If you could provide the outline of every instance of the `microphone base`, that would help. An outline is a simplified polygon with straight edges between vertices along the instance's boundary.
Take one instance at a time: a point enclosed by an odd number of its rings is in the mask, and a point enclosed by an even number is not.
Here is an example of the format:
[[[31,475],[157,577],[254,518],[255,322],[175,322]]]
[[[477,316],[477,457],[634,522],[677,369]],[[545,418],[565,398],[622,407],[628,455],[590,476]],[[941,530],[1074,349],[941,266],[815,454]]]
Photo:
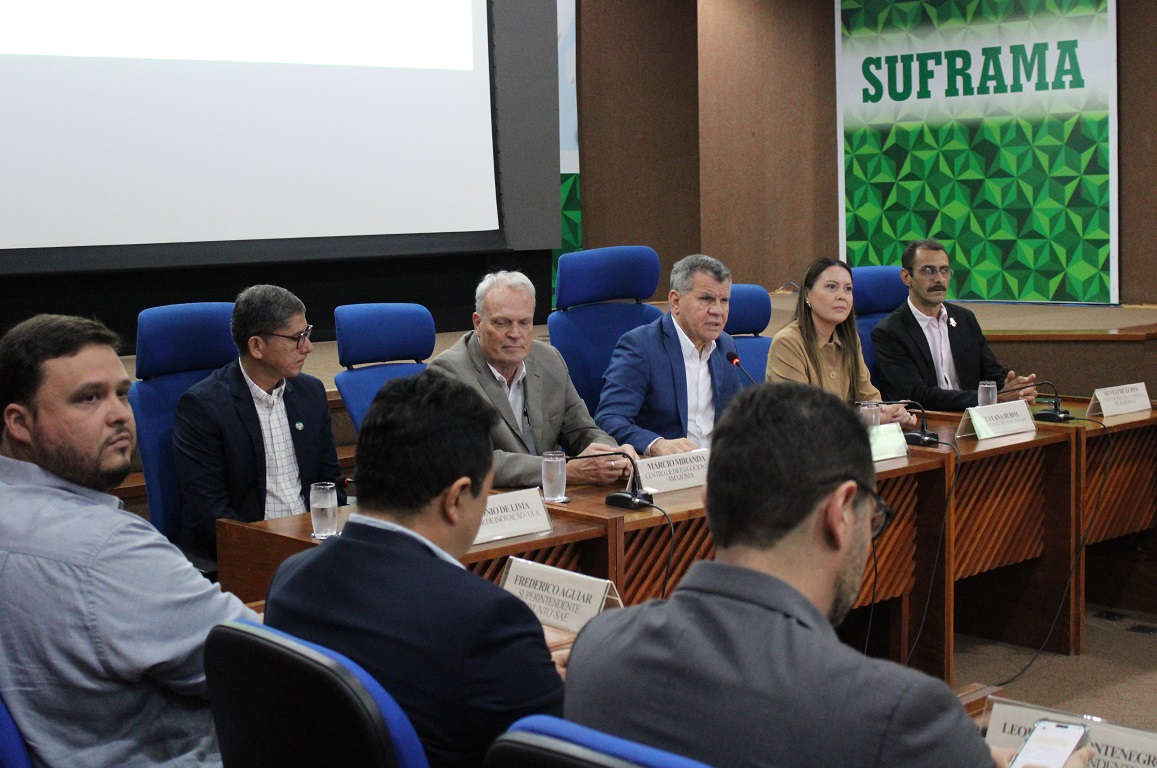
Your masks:
[[[634,493],[626,491],[620,491],[607,495],[606,500],[607,506],[626,509],[638,509],[649,506],[653,503],[653,495],[649,493],[641,491]]]
[[[938,445],[939,441],[939,435],[934,433],[923,431],[905,432],[905,439],[908,445],[929,447]]]
[[[1064,409],[1050,409],[1037,412],[1034,416],[1035,420],[1050,423],[1056,423],[1071,421],[1073,418],[1069,411]]]

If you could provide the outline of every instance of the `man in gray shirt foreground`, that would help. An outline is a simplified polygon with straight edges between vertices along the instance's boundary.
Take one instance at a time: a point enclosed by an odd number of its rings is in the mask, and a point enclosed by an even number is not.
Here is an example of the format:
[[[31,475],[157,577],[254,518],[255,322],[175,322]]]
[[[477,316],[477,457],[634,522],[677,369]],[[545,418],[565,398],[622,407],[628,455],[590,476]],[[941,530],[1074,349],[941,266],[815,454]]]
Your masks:
[[[221,762],[205,691],[202,648],[209,629],[221,621],[256,616],[234,597],[208,581],[147,521],[120,508],[120,500],[108,493],[128,475],[136,439],[134,417],[127,400],[131,381],[117,354],[118,336],[95,320],[41,314],[14,327],[0,339],[0,563],[0,699],[9,707],[37,766],[219,766]]]
[[[952,692],[943,682],[892,662],[869,658],[839,641],[834,630],[858,595],[871,540],[885,528],[892,512],[877,494],[867,431],[852,408],[818,388],[796,383],[749,388],[736,397],[715,429],[706,485],[706,510],[716,549],[716,560],[695,563],[669,600],[604,613],[588,623],[576,640],[568,666],[565,707],[568,720],[723,767],[770,766],[981,768],[1007,764],[1007,752],[990,750]],[[1084,766],[1092,755],[1090,748],[1078,754],[1065,768]]]

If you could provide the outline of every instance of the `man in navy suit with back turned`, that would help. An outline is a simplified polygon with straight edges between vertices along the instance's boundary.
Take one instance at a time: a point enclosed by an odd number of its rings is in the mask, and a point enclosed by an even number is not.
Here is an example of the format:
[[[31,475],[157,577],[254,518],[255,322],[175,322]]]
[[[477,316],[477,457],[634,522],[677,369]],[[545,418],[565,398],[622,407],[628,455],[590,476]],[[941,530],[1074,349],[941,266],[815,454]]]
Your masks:
[[[292,292],[277,286],[257,284],[238,294],[231,320],[231,333],[240,357],[191,387],[179,400],[173,434],[177,476],[181,491],[184,542],[196,552],[214,558],[216,550],[216,522],[220,517],[249,522],[307,512],[310,484],[321,481],[339,482],[340,474],[325,387],[318,379],[300,372],[309,353],[312,325],[307,324],[304,305]],[[345,492],[338,486],[339,504],[346,504]]]
[[[886,400],[912,399],[930,410],[961,411],[977,405],[979,381],[995,381],[1002,388],[997,400],[1004,401],[1020,398],[1032,403],[1036,397],[1035,374],[1019,376],[1011,370],[1006,374],[990,349],[973,312],[945,302],[952,271],[945,247],[935,239],[909,242],[902,255],[901,278],[909,289],[909,299],[879,323],[871,332],[876,354],[876,383]]]
[[[595,419],[599,426],[621,444],[631,444],[639,454],[664,455],[709,447],[712,430],[731,398],[743,388],[740,372],[726,357],[736,351],[733,339],[722,331],[727,321],[732,279],[728,268],[714,257],[698,254],[681,259],[672,267],[669,298],[670,314],[625,333],[619,340],[603,378],[603,387]]]
[[[393,696],[414,725],[432,766],[481,766],[487,748],[513,721],[536,712],[562,716],[563,684],[545,643],[541,625],[529,608],[514,595],[465,569],[459,562],[477,534],[494,475],[494,457],[490,434],[498,419],[495,409],[470,387],[431,369],[415,377],[389,381],[378,393],[365,418],[358,440],[358,512],[350,517],[342,535],[284,562],[270,585],[265,616],[266,624],[343,653],[364,667]]]

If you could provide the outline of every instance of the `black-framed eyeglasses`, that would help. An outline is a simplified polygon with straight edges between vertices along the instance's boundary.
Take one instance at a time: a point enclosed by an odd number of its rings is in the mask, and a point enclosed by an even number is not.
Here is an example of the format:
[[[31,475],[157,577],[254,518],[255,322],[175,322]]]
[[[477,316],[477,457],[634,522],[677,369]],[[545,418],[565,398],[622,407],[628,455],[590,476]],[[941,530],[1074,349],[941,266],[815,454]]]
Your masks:
[[[281,334],[273,332],[266,332],[259,335],[274,336],[293,341],[298,349],[302,348],[311,335],[314,326],[310,324],[302,332],[291,335]]]
[[[864,482],[852,476],[846,476],[825,481],[820,486],[851,481],[855,483],[859,492],[868,496],[873,501],[873,507],[871,511],[871,534],[873,539],[878,538],[888,527],[896,515],[895,511],[877,492]]]
[[[944,278],[951,278],[955,271],[950,267],[944,266],[938,268],[931,265],[925,265],[918,268],[915,272],[924,277],[932,277],[938,274]]]

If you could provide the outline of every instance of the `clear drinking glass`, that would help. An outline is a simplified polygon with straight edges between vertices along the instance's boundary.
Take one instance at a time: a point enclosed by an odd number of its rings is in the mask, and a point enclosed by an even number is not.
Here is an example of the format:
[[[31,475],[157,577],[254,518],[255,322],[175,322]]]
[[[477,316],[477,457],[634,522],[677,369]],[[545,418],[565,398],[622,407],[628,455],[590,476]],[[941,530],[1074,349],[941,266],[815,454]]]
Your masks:
[[[860,415],[866,426],[871,427],[880,426],[881,420],[881,412],[879,403],[862,403],[860,406]]]
[[[994,405],[997,401],[997,384],[993,381],[980,381],[978,388],[978,406]]]
[[[570,500],[566,497],[566,456],[562,451],[548,451],[543,453],[542,460],[542,484],[544,500],[550,502],[565,502]]]
[[[310,494],[310,510],[313,529],[313,538],[324,539],[337,533],[338,504],[335,484],[331,482],[316,482],[311,485]]]

